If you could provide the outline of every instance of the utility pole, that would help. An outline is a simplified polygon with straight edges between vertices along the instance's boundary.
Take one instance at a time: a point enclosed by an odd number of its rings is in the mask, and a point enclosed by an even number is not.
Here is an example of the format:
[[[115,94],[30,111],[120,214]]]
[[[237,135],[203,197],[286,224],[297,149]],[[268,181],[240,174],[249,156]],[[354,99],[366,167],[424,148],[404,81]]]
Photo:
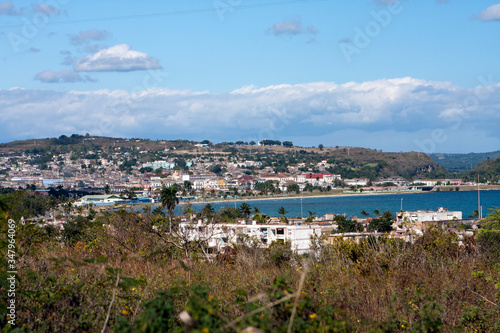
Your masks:
[[[403,210],[403,198],[401,198],[401,213]]]
[[[301,220],[303,217],[303,211],[302,198],[300,199],[301,201]]]
[[[482,211],[480,203],[480,195],[479,178],[479,172],[478,174],[478,179],[477,183],[478,193],[478,218],[481,219],[482,219]]]

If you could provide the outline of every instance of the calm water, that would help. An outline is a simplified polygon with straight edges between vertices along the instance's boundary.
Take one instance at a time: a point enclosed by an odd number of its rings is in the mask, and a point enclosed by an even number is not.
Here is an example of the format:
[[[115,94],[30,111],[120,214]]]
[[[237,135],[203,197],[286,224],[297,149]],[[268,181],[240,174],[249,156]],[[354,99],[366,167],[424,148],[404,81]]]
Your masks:
[[[329,213],[353,215],[361,216],[360,211],[365,210],[373,217],[373,211],[377,209],[382,212],[386,210],[396,213],[401,210],[401,199],[403,199],[403,210],[436,210],[440,207],[463,212],[464,219],[478,208],[478,191],[447,192],[437,192],[406,194],[374,195],[360,195],[345,197],[302,198],[302,205],[303,217],[309,216],[309,209],[319,216]],[[267,200],[252,200],[246,201],[252,208],[256,206],[260,208],[261,213],[277,217],[276,211],[282,206],[288,211],[287,217],[301,217],[301,199],[296,197],[291,199]],[[485,217],[489,212],[488,208],[500,207],[500,191],[480,191],[482,210]],[[216,210],[226,206],[235,207],[234,200],[221,203],[211,203]],[[201,210],[204,204],[194,204],[193,208],[197,211]],[[236,206],[240,205],[243,201],[237,201]]]

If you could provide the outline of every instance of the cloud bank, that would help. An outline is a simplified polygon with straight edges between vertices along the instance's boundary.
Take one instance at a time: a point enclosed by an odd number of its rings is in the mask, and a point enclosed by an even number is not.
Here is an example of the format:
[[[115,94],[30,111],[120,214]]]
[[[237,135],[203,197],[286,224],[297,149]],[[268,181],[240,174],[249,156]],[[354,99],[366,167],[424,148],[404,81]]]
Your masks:
[[[78,91],[62,92],[47,90],[27,90],[16,88],[0,91],[0,140],[4,142],[16,139],[46,137],[76,133],[112,136],[175,139],[179,138],[201,140],[205,138],[220,141],[275,139],[292,141],[302,145],[354,145],[396,151],[416,150],[429,152],[484,151],[497,149],[500,144],[500,134],[497,127],[500,122],[500,85],[488,78],[484,79],[485,84],[473,89],[463,88],[448,82],[434,82],[409,78],[399,78],[356,83],[337,84],[330,82],[316,82],[292,85],[284,84],[260,88],[251,86],[220,94],[155,88],[132,93],[121,90]],[[51,81],[53,72],[45,78]],[[55,75],[53,80],[65,80]]]

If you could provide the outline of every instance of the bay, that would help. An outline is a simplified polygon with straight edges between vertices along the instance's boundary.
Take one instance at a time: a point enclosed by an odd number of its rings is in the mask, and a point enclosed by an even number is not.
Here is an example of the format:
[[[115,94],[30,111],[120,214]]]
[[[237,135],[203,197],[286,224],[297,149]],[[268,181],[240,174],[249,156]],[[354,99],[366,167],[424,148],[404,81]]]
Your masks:
[[[308,217],[311,210],[317,216],[322,216],[329,213],[342,214],[349,216],[361,216],[360,212],[364,210],[374,217],[373,211],[377,209],[381,212],[388,210],[394,213],[401,211],[401,203],[404,211],[429,210],[436,210],[442,207],[455,211],[462,211],[465,219],[478,208],[478,191],[442,191],[436,192],[403,194],[365,195],[311,197],[279,199],[244,200],[217,202],[211,203],[216,211],[224,207],[238,207],[245,201],[252,207],[258,207],[261,213],[271,216],[280,216],[276,213],[282,205],[286,209],[288,217]],[[500,191],[496,190],[480,191],[481,204],[483,211],[483,217],[488,215],[490,208],[500,207]],[[205,204],[196,202],[193,207],[197,212],[201,210]],[[178,206],[182,210],[182,205]]]

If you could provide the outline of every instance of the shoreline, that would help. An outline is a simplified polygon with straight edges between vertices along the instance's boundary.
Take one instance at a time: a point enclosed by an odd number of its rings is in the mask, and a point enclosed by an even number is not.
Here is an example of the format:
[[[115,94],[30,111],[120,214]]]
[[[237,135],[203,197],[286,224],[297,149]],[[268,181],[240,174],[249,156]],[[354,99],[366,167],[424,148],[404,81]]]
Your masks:
[[[374,192],[352,193],[319,194],[315,193],[310,195],[295,194],[295,195],[271,197],[252,197],[225,199],[209,199],[198,201],[194,200],[184,201],[179,201],[178,206],[184,206],[188,204],[193,204],[224,203],[244,202],[259,201],[263,201],[299,199],[331,197],[344,197],[367,196],[397,195],[434,193],[439,191],[403,191],[401,192]],[[470,186],[465,187],[460,187],[460,191],[453,191],[449,190],[449,187],[444,187],[445,190],[439,192],[462,192],[477,191],[477,188]],[[150,206],[155,207],[162,204],[158,202],[156,203],[151,203],[137,204],[137,207],[145,207]],[[489,191],[500,190],[497,185],[490,188],[483,188],[479,189],[482,191]]]
[[[318,195],[309,195],[305,196],[303,195],[287,196],[273,197],[253,198],[255,197],[242,199],[241,198],[233,199],[206,200],[200,201],[182,201],[177,205],[196,204],[218,203],[235,202],[258,201],[269,201],[276,200],[295,199],[315,198],[332,197],[347,197],[360,196],[383,195],[410,194],[431,193],[430,191],[406,191],[404,192],[396,192],[392,193],[388,192],[374,193],[346,193]]]
[[[311,198],[334,197],[346,197],[361,196],[384,195],[395,195],[399,194],[403,195],[408,194],[419,194],[441,192],[462,192],[477,191],[476,186],[462,186],[459,191],[452,191],[448,189],[455,187],[445,186],[447,187],[442,187],[443,191],[413,191],[391,192],[374,192],[352,193],[323,194],[300,195],[296,195],[273,197],[266,197],[258,198],[254,197],[231,199],[219,199],[196,201],[182,201],[177,205],[184,205],[189,203],[194,204],[220,203],[229,202],[261,201],[268,200],[298,199]],[[483,188],[480,188],[480,191],[489,191],[500,190],[499,186],[493,186],[490,188],[485,188],[483,184]]]

